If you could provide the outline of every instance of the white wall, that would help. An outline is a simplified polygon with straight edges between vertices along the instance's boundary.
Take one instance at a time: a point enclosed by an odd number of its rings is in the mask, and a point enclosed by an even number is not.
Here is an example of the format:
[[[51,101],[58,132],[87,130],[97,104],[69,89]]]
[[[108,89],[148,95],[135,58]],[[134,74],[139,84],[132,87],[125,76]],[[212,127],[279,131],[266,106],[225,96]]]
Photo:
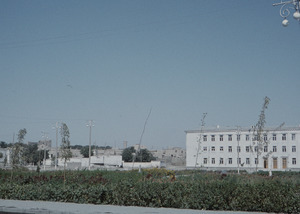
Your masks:
[[[161,162],[159,161],[152,161],[150,162],[134,162],[136,163],[130,162],[123,162],[123,168],[135,168],[133,169],[142,168],[160,168],[161,166]]]
[[[197,164],[196,161],[199,135],[199,131],[186,131],[186,149],[187,153],[186,162],[186,166],[189,167],[200,167],[208,169],[237,169],[238,165],[237,159],[238,157],[237,147],[239,142],[241,150],[239,154],[241,161],[240,169],[255,170],[256,164],[255,165],[256,152],[246,152],[246,146],[253,146],[253,151],[255,146],[252,141],[253,133],[245,129],[240,132],[241,136],[240,142],[237,141],[237,131],[233,130],[220,130],[204,131],[202,135]],[[300,127],[290,128],[275,131],[270,129],[267,134],[269,142],[267,152],[262,151],[262,153],[259,157],[258,170],[269,170],[269,168],[275,171],[286,170],[300,170]],[[283,170],[283,158],[287,158],[287,168]],[[273,162],[273,158],[277,158],[277,169],[274,169]],[[268,161],[268,168],[264,168],[264,156]],[[246,142],[245,136],[249,133],[250,140]],[[282,134],[286,134],[287,138],[286,140],[282,140]],[[272,138],[273,132],[277,138],[274,142]],[[215,135],[215,141],[211,141],[211,135]],[[228,135],[232,135],[232,141],[228,141]],[[273,152],[273,146],[277,146],[277,152]],[[282,146],[286,146],[286,152],[282,152]],[[204,135],[207,135],[207,141],[202,140]],[[295,134],[296,139],[292,141],[292,134]],[[232,146],[232,152],[229,152],[228,146]],[[246,158],[249,158],[250,164],[246,164]],[[293,146],[296,146],[296,152],[292,151]],[[292,163],[293,158],[296,158],[296,164]],[[220,135],[223,135],[223,141],[220,141]],[[220,158],[223,158],[223,164],[220,164]],[[211,163],[213,158],[215,159],[215,164]],[[223,151],[219,151],[221,146],[223,147]],[[228,164],[231,157],[232,163]],[[207,163],[203,163],[206,157]],[[203,151],[206,146],[207,151]],[[214,146],[215,151],[212,150]],[[268,158],[267,158],[267,154],[269,154]]]
[[[91,159],[91,165],[106,165],[121,166],[122,164],[122,156],[118,155],[109,155],[107,156],[97,156],[99,157],[92,156]],[[67,162],[67,166],[68,164],[68,163],[77,163],[81,165],[81,167],[88,167],[89,165],[89,158],[70,158],[69,162],[68,160]],[[64,167],[64,160],[63,160],[59,158],[58,161],[58,166]],[[46,163],[46,165],[51,165],[51,161],[49,158]],[[75,164],[70,164],[69,165],[73,165]]]

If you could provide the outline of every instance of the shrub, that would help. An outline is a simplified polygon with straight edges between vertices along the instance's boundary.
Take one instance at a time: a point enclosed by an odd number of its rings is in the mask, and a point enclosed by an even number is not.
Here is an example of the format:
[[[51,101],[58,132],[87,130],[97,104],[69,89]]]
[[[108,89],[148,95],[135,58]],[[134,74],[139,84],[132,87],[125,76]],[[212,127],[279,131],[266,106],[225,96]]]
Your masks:
[[[299,174],[282,174],[271,177],[257,174],[251,175],[241,175],[229,174],[225,178],[217,173],[192,173],[188,172],[186,177],[182,172],[176,179],[170,179],[173,175],[175,178],[175,172],[164,169],[150,169],[139,173],[135,170],[131,171],[117,171],[113,172],[107,171],[66,171],[66,184],[64,185],[63,171],[35,173],[37,172],[15,172],[15,176],[11,179],[9,171],[4,170],[0,170],[0,198],[4,199],[27,200],[42,200],[81,203],[104,204],[109,204],[129,206],[166,207],[211,210],[224,210],[245,211],[268,212],[300,213],[300,187]]]

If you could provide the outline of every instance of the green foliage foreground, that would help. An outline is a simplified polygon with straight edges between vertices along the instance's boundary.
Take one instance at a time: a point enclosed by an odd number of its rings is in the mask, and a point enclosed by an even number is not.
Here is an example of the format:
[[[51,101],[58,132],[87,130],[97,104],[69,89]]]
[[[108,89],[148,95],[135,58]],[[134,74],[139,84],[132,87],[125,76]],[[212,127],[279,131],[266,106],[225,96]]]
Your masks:
[[[131,206],[164,207],[212,210],[258,211],[269,212],[300,213],[300,173],[296,173],[288,175],[284,174],[276,175],[270,178],[263,175],[228,175],[223,178],[220,174],[212,173],[182,173],[175,178],[175,172],[166,170],[146,170],[141,173],[134,171],[117,171],[113,172],[105,171],[68,171],[66,177],[67,181],[64,187],[63,171],[39,173],[31,172],[14,173],[12,180],[8,171],[0,170],[0,199],[28,200],[38,200],[83,203],[120,205]]]

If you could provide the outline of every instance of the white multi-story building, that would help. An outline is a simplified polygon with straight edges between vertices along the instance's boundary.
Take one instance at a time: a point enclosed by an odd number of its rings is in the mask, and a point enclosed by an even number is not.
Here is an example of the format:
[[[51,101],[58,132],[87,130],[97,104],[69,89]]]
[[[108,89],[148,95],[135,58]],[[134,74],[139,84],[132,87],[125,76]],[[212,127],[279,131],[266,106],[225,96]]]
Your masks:
[[[263,143],[258,143],[256,139],[257,137],[252,128],[228,129],[223,129],[219,128],[213,129],[205,129],[201,131],[197,130],[186,131],[186,166],[189,168],[200,168],[210,170],[238,170],[236,169],[251,171],[260,170],[269,171],[286,171],[290,170],[295,171],[300,171],[300,127],[293,127],[289,128],[282,128],[278,129],[266,128],[262,135]]]

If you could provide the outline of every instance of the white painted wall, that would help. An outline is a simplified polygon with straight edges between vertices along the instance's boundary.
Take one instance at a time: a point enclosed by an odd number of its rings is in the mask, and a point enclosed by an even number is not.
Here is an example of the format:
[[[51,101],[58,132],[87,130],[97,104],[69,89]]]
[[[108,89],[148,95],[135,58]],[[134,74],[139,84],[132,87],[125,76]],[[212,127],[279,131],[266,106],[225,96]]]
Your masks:
[[[237,137],[237,131],[233,129],[224,130],[219,129],[213,130],[204,130],[202,134],[202,138],[198,155],[198,160],[196,164],[198,143],[200,132],[198,131],[186,131],[186,150],[187,154],[186,161],[186,166],[190,168],[193,167],[201,167],[204,169],[237,169],[238,165],[237,159],[238,155],[237,148],[238,144]],[[295,127],[293,128],[287,128],[276,131],[274,129],[270,129],[267,133],[267,137],[269,141],[267,152],[263,151],[259,158],[258,170],[267,170],[272,169],[273,171],[290,170],[300,170],[300,127]],[[239,155],[243,166],[240,165],[240,169],[255,170],[256,164],[255,165],[256,152],[246,152],[246,146],[255,146],[252,140],[253,136],[253,132],[246,129],[244,129],[240,131],[241,137],[239,144],[241,148]],[[268,158],[268,168],[264,168],[264,156],[266,159],[267,153],[270,153]],[[283,170],[283,158],[287,158],[287,168]],[[273,162],[273,158],[277,158],[277,169],[274,169]],[[282,140],[282,134],[286,134],[287,138],[286,140]],[[272,138],[272,134],[276,134],[276,142]],[[232,141],[228,141],[228,135],[232,135]],[[277,151],[273,153],[273,146],[277,146]],[[215,141],[210,140],[212,135],[215,135]],[[282,151],[282,146],[286,146],[286,152]],[[246,135],[249,135],[250,140],[246,142]],[[250,165],[245,162],[248,157],[250,161]],[[207,141],[202,140],[205,134],[207,137]],[[220,141],[220,135],[223,135],[223,141]],[[229,152],[229,146],[232,146],[232,152]],[[296,158],[296,164],[293,164],[293,158]],[[292,139],[292,134],[295,134],[295,140]],[[223,158],[223,164],[220,163],[220,158]],[[296,151],[292,151],[294,145],[296,147]],[[230,158],[232,159],[232,164],[228,163]],[[219,147],[224,147],[222,152]],[[204,162],[206,157],[207,163]],[[212,162],[214,157],[215,163]],[[214,146],[215,151],[212,150]]]
[[[122,164],[122,156],[118,155],[110,155],[106,156],[97,156],[99,157],[92,156],[91,159],[91,166],[94,165],[106,165],[121,166]],[[67,166],[69,163],[70,167],[72,165],[77,165],[71,163],[76,163],[82,167],[88,167],[89,165],[89,158],[70,158],[69,162],[68,160],[67,162]],[[64,160],[63,160],[59,158],[58,161],[58,166],[64,167]],[[47,160],[46,161],[46,165],[51,165],[51,160],[49,159]]]
[[[159,161],[152,161],[150,162],[134,162],[136,163],[130,162],[123,162],[123,168],[131,168],[129,169],[135,168],[133,169],[142,168],[160,168],[161,166],[161,162]]]

